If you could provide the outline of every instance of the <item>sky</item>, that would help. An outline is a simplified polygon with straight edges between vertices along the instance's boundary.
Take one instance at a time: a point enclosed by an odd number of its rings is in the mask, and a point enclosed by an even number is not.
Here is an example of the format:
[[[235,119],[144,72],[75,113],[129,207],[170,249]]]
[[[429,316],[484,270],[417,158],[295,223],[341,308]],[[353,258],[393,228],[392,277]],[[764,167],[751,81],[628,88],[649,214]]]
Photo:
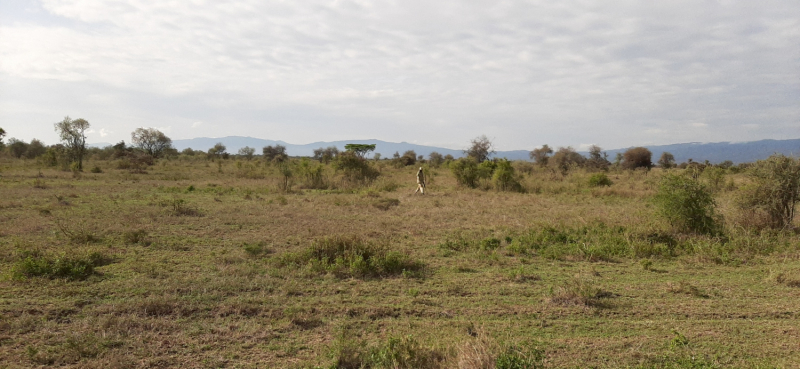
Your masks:
[[[1,0],[0,5],[0,125],[10,136],[27,141],[35,137],[50,145],[58,140],[53,124],[67,116],[89,120],[88,142],[130,142],[130,132],[139,127],[155,127],[174,139],[201,137],[248,136],[297,144],[350,139],[375,139],[461,149],[472,139],[485,133],[499,150],[529,150],[545,144],[583,149],[593,144],[609,149],[642,145],[800,138],[800,1],[695,0],[647,1],[504,1],[398,0],[394,1],[48,0]]]

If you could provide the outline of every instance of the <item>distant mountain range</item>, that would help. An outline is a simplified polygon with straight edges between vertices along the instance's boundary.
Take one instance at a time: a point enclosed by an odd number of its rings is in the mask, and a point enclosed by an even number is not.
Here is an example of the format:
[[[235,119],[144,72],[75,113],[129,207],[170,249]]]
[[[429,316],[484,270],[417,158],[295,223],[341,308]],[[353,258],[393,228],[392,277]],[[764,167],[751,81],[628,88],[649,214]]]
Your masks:
[[[462,150],[458,150],[413,144],[404,142],[396,143],[377,140],[352,140],[325,142],[317,142],[300,145],[287,143],[283,141],[268,140],[250,137],[230,136],[219,138],[200,138],[173,140],[173,146],[179,150],[189,148],[205,151],[220,142],[226,146],[229,153],[237,153],[239,149],[248,146],[256,149],[257,154],[261,153],[261,148],[266,146],[283,145],[290,156],[312,156],[315,148],[335,146],[341,151],[347,143],[376,145],[375,153],[380,153],[383,158],[391,158],[396,151],[402,155],[405,151],[412,150],[417,154],[428,157],[431,152],[437,152],[443,155],[449,154],[457,158],[464,155]],[[781,153],[787,155],[800,155],[800,139],[790,139],[788,140],[765,140],[735,143],[726,142],[712,143],[686,143],[666,145],[646,146],[653,154],[653,162],[657,161],[663,152],[671,152],[678,163],[691,159],[698,162],[708,161],[714,163],[730,160],[736,163],[749,162],[764,159],[775,153]],[[514,150],[512,151],[498,151],[494,157],[504,157],[510,160],[529,160],[529,150]],[[606,150],[611,161],[619,153],[624,152],[627,148]],[[89,146],[101,147],[111,145],[107,143],[96,143]]]

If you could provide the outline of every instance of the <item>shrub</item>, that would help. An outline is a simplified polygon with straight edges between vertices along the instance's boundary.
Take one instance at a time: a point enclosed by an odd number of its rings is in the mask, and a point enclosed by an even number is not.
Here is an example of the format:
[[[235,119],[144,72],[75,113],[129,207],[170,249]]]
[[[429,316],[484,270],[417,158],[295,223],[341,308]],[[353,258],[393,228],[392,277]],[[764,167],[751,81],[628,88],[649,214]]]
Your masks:
[[[94,267],[102,265],[105,258],[101,253],[94,252],[83,255],[46,255],[38,251],[22,251],[18,261],[12,268],[11,274],[14,279],[23,279],[31,277],[44,277],[53,279],[62,278],[69,280],[81,280],[86,278],[94,273]]]
[[[592,175],[591,175],[589,179],[588,183],[590,187],[611,186],[612,182],[605,173],[596,173]]]
[[[653,166],[651,161],[652,157],[650,150],[644,147],[637,147],[626,150],[623,154],[621,165],[624,169],[649,168]]]
[[[165,200],[161,202],[161,206],[168,208],[171,215],[176,216],[201,216],[202,214],[198,209],[186,203],[186,201],[182,199],[172,199],[170,200]]]
[[[602,306],[601,298],[608,297],[609,293],[605,292],[594,286],[591,280],[584,277],[577,276],[560,286],[550,288],[549,294],[551,303],[558,305],[568,306],[573,305],[589,307],[598,307]]]
[[[354,183],[367,184],[372,182],[380,175],[379,171],[372,167],[366,159],[360,157],[352,152],[344,152],[339,154],[336,160],[335,165],[336,170],[343,172],[345,180]]]
[[[572,168],[581,166],[586,162],[586,158],[579,154],[571,147],[560,147],[555,153],[548,162],[563,174],[565,174]]]
[[[777,154],[765,160],[759,161],[750,167],[748,174],[751,179],[752,183],[744,187],[737,201],[738,207],[745,213],[745,217],[753,219],[763,219],[763,226],[771,228],[783,228],[790,227],[794,218],[795,205],[800,199],[800,160]]]
[[[661,181],[655,199],[659,214],[666,218],[669,223],[681,230],[706,234],[716,234],[719,230],[720,219],[716,213],[716,203],[711,194],[704,185],[693,179],[675,175],[666,175]]]
[[[422,270],[423,264],[412,260],[406,255],[396,251],[388,251],[384,248],[364,241],[356,236],[336,236],[325,238],[312,242],[311,246],[299,253],[288,253],[283,255],[279,262],[284,265],[308,266],[313,272],[332,273],[341,277],[380,277],[412,273]]]
[[[529,369],[544,368],[544,364],[543,362],[544,356],[542,351],[531,347],[527,347],[520,345],[510,345],[497,356],[495,368],[498,369]]]
[[[377,201],[373,203],[373,206],[379,209],[384,211],[388,210],[392,207],[394,206],[398,206],[400,203],[399,199],[389,198],[382,198],[377,200]]]
[[[455,177],[458,184],[464,186],[471,188],[477,188],[479,176],[478,169],[478,162],[470,157],[468,158],[461,158],[450,164],[450,168]]]
[[[493,176],[492,177],[495,188],[500,191],[505,191],[524,192],[524,189],[521,184],[519,176],[515,172],[515,170],[510,161],[502,159],[497,161]]]

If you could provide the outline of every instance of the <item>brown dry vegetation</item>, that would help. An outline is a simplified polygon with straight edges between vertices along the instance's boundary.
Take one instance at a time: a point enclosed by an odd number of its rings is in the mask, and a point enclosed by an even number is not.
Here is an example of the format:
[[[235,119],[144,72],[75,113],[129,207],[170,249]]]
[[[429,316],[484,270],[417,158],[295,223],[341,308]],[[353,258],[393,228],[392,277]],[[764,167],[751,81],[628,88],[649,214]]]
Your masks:
[[[749,232],[730,222],[723,238],[678,233],[656,216],[651,201],[660,171],[611,171],[611,187],[588,187],[589,173],[578,170],[563,174],[531,167],[521,180],[527,194],[459,188],[447,168],[431,169],[426,196],[413,196],[415,168],[399,168],[380,162],[381,177],[363,187],[347,184],[329,165],[323,169],[328,190],[305,189],[302,176],[287,177],[272,163],[223,161],[219,163],[183,158],[159,161],[142,174],[117,169],[114,161],[90,161],[85,167],[101,167],[102,173],[72,173],[40,168],[32,161],[0,158],[0,368],[56,366],[90,368],[162,367],[360,367],[494,368],[498,363],[536,362],[539,367],[606,367],[679,368],[720,367],[796,367],[800,360],[799,237],[792,231]],[[716,195],[724,219],[736,219],[732,189]],[[733,188],[745,178],[728,174]]]

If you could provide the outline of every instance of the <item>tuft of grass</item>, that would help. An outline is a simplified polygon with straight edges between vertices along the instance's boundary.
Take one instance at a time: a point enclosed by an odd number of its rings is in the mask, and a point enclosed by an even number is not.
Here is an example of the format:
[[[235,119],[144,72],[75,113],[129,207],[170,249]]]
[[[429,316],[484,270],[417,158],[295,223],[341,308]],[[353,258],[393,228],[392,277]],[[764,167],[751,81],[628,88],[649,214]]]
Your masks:
[[[556,305],[569,306],[600,307],[604,306],[602,299],[612,296],[612,294],[597,288],[590,279],[582,276],[577,276],[560,286],[551,287],[549,291],[549,302]]]
[[[146,241],[147,231],[143,229],[139,229],[135,230],[131,230],[125,231],[122,234],[123,241],[127,244],[136,244],[149,245],[149,242]]]
[[[374,207],[385,211],[390,209],[391,207],[398,206],[400,203],[399,199],[389,198],[381,198],[374,202],[373,205]]]
[[[47,255],[36,250],[32,251],[22,251],[16,264],[12,267],[11,272],[12,278],[19,280],[34,277],[43,277],[53,279],[83,280],[95,273],[94,268],[103,264],[107,258],[102,254],[97,252],[93,252],[83,255]]]
[[[709,298],[710,296],[697,287],[685,281],[681,281],[677,284],[669,283],[668,284],[667,290],[672,293],[677,294],[684,294],[696,297],[703,298]]]
[[[423,269],[423,263],[411,260],[408,255],[395,251],[388,251],[383,247],[367,242],[356,236],[334,236],[320,239],[315,241],[303,251],[298,253],[285,253],[280,259],[281,265],[307,266],[312,272],[323,273],[330,273],[342,277],[383,277],[395,275],[414,276]]]
[[[161,202],[161,206],[169,209],[170,215],[177,216],[202,216],[202,213],[196,208],[190,205],[183,199],[173,199],[169,200],[165,200]]]
[[[266,243],[262,241],[255,243],[244,243],[242,247],[249,257],[258,257],[265,254],[270,251],[265,247]]]

